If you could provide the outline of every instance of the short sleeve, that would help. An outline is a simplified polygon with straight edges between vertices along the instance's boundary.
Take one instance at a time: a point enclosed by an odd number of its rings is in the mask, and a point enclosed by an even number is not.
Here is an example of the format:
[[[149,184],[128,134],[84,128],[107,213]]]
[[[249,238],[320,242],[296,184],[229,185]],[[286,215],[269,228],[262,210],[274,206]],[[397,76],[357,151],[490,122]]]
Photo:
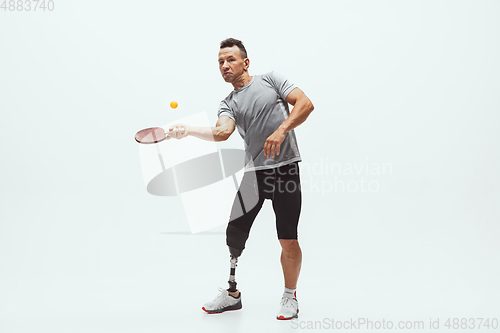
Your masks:
[[[229,117],[235,121],[236,122],[235,116],[233,110],[230,109],[226,101],[224,100],[222,101],[221,101],[218,112],[218,118],[219,118],[224,115]]]
[[[274,71],[269,73],[269,78],[272,84],[282,99],[285,100],[288,95],[296,86],[282,75],[281,74]]]

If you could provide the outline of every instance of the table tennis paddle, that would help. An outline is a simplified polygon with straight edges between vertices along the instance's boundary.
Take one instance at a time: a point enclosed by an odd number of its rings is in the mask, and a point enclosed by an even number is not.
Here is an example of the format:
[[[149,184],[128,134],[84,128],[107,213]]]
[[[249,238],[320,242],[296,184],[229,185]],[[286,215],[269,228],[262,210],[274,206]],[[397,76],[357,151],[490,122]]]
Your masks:
[[[152,144],[161,142],[168,138],[168,134],[171,132],[165,132],[164,128],[158,127],[151,127],[153,128],[148,128],[138,131],[135,136],[135,140],[139,143],[144,144]],[[183,127],[180,134],[184,134],[184,128]]]

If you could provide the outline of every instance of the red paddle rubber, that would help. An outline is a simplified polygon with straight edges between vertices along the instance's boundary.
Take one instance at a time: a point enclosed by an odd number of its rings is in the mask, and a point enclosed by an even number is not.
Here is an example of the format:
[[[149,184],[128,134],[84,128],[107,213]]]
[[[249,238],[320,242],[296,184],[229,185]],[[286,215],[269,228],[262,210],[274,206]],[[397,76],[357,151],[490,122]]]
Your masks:
[[[138,143],[145,144],[152,144],[160,142],[165,140],[166,138],[166,134],[163,128],[159,127],[154,127],[150,128],[144,129],[136,133],[135,138],[135,139]]]

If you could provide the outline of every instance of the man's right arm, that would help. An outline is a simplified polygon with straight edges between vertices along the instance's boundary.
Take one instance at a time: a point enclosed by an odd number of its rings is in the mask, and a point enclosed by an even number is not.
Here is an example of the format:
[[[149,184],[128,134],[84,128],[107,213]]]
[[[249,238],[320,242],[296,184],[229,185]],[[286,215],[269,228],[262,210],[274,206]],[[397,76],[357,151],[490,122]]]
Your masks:
[[[170,127],[167,139],[175,138],[177,139],[181,139],[190,135],[204,140],[211,141],[224,141],[228,139],[235,129],[236,125],[234,120],[227,116],[223,115],[218,120],[215,127],[204,127],[188,126],[181,124],[177,124]],[[184,129],[184,133],[182,133],[182,129]]]

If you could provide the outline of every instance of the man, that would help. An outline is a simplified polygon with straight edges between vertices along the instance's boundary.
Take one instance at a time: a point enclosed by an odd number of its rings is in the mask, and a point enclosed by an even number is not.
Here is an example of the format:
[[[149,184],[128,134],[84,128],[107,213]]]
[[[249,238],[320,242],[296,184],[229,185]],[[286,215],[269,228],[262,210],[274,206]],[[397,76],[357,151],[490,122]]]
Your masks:
[[[209,313],[220,313],[225,311],[242,309],[241,294],[236,288],[236,282],[234,278],[237,259],[241,254],[248,236],[252,224],[266,199],[271,199],[275,213],[278,238],[282,248],[281,262],[285,283],[285,289],[277,319],[292,319],[298,317],[298,304],[295,291],[301,267],[302,254],[297,238],[297,229],[301,206],[301,195],[298,163],[301,159],[293,129],[305,121],[314,108],[310,100],[302,91],[280,75],[274,72],[261,75],[250,76],[248,70],[250,64],[245,47],[241,41],[231,38],[221,42],[218,60],[220,72],[225,81],[233,84],[234,90],[221,102],[218,113],[219,117],[215,127],[196,127],[179,124],[170,127],[168,138],[181,139],[189,135],[208,140],[222,141],[227,140],[237,127],[245,143],[247,167],[238,192],[235,198],[226,233],[226,240],[231,256],[230,288],[222,291],[215,300],[205,305],[202,309]],[[290,113],[288,103],[294,106]]]

